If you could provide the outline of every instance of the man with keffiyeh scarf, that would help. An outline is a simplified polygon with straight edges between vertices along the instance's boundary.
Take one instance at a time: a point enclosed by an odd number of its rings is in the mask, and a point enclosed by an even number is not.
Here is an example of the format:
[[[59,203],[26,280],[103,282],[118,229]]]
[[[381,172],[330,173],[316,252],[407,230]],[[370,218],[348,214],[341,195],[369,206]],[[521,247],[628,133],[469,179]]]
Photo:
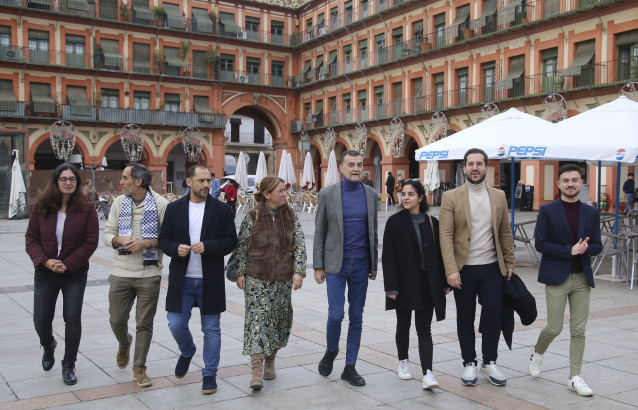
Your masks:
[[[133,378],[141,388],[153,384],[146,372],[146,359],[153,333],[153,323],[159,297],[162,268],[162,254],[158,246],[159,228],[163,220],[166,207],[168,202],[150,188],[152,177],[150,171],[141,164],[131,163],[124,169],[120,183],[123,194],[114,200],[105,228],[104,245],[113,247],[115,251],[112,274],[110,275],[109,304],[110,324],[119,344],[116,360],[117,366],[122,369],[128,365],[133,336],[128,333],[128,321],[131,309],[136,297],[136,331],[133,368]]]

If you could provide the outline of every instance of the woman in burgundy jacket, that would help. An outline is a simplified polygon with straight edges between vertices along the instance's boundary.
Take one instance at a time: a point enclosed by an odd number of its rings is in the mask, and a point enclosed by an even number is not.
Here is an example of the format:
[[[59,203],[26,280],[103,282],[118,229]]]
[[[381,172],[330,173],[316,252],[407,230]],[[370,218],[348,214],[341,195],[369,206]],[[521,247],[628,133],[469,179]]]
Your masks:
[[[92,202],[82,193],[80,177],[75,167],[69,164],[62,164],[55,169],[51,176],[50,182],[40,196],[32,211],[26,234],[26,250],[34,264],[34,325],[44,351],[42,362],[43,369],[48,372],[54,365],[54,353],[57,343],[53,337],[52,326],[58,294],[62,290],[63,300],[63,315],[65,323],[65,354],[62,363],[63,382],[69,386],[78,382],[75,373],[75,364],[81,336],[81,314],[89,264],[89,259],[98,246],[99,224],[96,210]]]

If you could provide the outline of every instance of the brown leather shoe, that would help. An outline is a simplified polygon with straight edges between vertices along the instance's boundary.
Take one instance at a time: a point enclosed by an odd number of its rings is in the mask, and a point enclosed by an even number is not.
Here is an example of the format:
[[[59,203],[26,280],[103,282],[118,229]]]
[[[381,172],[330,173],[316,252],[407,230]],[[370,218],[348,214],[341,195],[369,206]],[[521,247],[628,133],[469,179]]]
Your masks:
[[[134,373],[133,377],[139,387],[147,387],[152,385],[152,382],[150,377],[146,374],[146,370],[144,369],[139,369],[134,371]]]
[[[128,339],[129,341],[128,346],[124,347],[120,345],[117,352],[116,361],[118,368],[123,369],[128,365],[130,358],[130,350],[132,343],[133,338],[131,334],[128,334]]]

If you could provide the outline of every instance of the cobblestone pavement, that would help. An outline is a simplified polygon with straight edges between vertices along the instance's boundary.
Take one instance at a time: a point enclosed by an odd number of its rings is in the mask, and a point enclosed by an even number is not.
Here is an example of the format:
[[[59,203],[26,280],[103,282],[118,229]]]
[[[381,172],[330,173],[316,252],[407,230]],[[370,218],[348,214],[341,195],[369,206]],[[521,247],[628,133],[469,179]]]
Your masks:
[[[525,247],[516,247],[517,271],[537,299],[539,319],[529,327],[516,325],[512,350],[508,350],[501,338],[498,362],[509,381],[505,387],[492,386],[480,375],[478,387],[468,388],[459,383],[462,365],[456,333],[454,300],[448,295],[447,320],[432,324],[434,339],[434,372],[442,387],[432,392],[422,389],[416,334],[412,328],[410,356],[413,380],[400,380],[396,373],[397,360],[394,333],[396,323],[394,312],[385,312],[382,273],[370,284],[364,316],[362,343],[357,369],[366,378],[366,387],[354,387],[339,379],[344,362],[346,327],[342,331],[341,349],[332,375],[324,378],[318,374],[317,365],[325,349],[325,329],[327,313],[326,287],[315,283],[311,276],[314,214],[300,213],[309,252],[308,275],[302,289],[293,293],[294,325],[288,346],[277,354],[277,379],[265,382],[263,390],[254,392],[248,388],[250,377],[249,359],[242,355],[243,321],[243,292],[227,281],[227,311],[222,316],[222,350],[217,393],[209,396],[201,395],[202,338],[198,313],[194,312],[191,325],[198,348],[189,372],[182,380],[172,376],[179,351],[168,329],[164,307],[168,270],[166,258],[159,306],[147,365],[154,384],[149,388],[139,388],[132,380],[132,368],[120,369],[115,364],[117,345],[108,322],[108,276],[111,270],[113,251],[101,244],[92,258],[83,311],[83,333],[77,365],[78,384],[69,387],[62,383],[59,359],[63,343],[57,349],[58,362],[50,372],[43,372],[40,363],[42,351],[33,327],[33,267],[23,248],[27,220],[0,220],[0,408],[40,408],[62,406],[66,408],[176,408],[213,407],[226,409],[311,408],[500,408],[504,409],[551,408],[627,408],[636,406],[638,398],[638,292],[631,292],[625,282],[610,280],[610,264],[604,265],[592,295],[583,377],[596,394],[591,398],[581,397],[565,388],[569,370],[569,332],[568,325],[549,348],[541,378],[528,376],[527,366],[530,350],[546,320],[544,288],[536,282],[537,269]],[[54,323],[55,338],[62,342],[64,334],[60,297]],[[379,213],[379,239],[382,243],[384,224],[393,209]],[[517,222],[535,218],[535,213],[519,213]],[[128,324],[133,333],[135,323],[132,318]],[[239,227],[242,214],[235,220]]]

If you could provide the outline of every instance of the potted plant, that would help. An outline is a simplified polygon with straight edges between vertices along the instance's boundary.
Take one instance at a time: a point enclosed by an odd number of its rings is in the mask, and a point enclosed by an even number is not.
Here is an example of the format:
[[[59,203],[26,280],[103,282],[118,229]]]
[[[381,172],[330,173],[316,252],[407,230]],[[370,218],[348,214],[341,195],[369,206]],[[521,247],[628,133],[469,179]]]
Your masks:
[[[205,53],[203,57],[204,60],[212,70],[216,79],[218,78],[219,62],[219,57],[216,49],[215,49],[211,47]]]
[[[162,28],[165,24],[165,20],[166,14],[165,8],[161,6],[155,6],[153,10],[154,16],[155,14],[156,25]]]
[[[102,91],[101,89],[97,91],[95,99],[95,102],[98,107],[102,104],[103,100],[102,94],[103,96],[103,89]]]
[[[431,43],[429,42],[427,37],[423,37],[422,41],[420,44],[421,51],[426,51],[430,49],[431,49]]]
[[[474,30],[469,28],[466,28],[462,30],[464,39],[467,39],[465,40],[472,38],[474,35]]]
[[[153,53],[153,57],[154,63],[156,70],[160,72],[161,73],[163,73],[164,69],[164,65],[166,61],[166,59],[164,51],[160,50],[155,50]]]
[[[182,59],[186,66],[185,71],[187,71],[189,66],[190,47],[190,43],[183,41],[182,41],[180,45],[180,55]]]
[[[120,5],[120,16],[123,22],[124,21],[129,21],[129,10],[127,6],[127,3],[123,2]]]

